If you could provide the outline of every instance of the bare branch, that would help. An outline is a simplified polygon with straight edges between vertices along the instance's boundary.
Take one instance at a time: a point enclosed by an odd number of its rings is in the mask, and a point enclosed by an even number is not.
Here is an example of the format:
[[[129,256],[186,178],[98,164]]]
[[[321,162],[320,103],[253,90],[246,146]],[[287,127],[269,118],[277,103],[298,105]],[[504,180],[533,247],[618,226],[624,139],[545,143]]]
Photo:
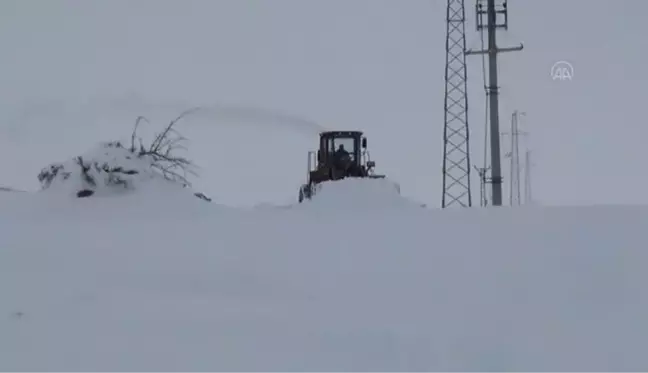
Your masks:
[[[197,107],[185,111],[173,120],[165,127],[163,131],[157,134],[147,150],[140,141],[140,148],[137,156],[143,157],[146,156],[151,157],[152,167],[157,170],[167,179],[175,181],[179,181],[186,185],[190,185],[187,179],[187,174],[191,174],[197,176],[196,167],[191,161],[183,157],[174,155],[177,150],[188,150],[183,144],[187,139],[178,132],[174,127],[180,119],[201,108]]]
[[[132,133],[131,140],[131,146],[130,148],[131,152],[134,152],[136,148],[135,147],[135,142],[137,130],[139,125],[142,120],[146,121],[148,124],[148,120],[144,117],[142,116],[138,116]]]
[[[168,124],[164,131],[157,135],[149,148],[149,152],[154,153],[159,152],[162,146],[162,142],[167,139],[170,131],[172,131],[173,126],[181,119],[187,115],[191,113],[200,109],[198,106],[194,108],[190,109],[183,112],[177,117]]]

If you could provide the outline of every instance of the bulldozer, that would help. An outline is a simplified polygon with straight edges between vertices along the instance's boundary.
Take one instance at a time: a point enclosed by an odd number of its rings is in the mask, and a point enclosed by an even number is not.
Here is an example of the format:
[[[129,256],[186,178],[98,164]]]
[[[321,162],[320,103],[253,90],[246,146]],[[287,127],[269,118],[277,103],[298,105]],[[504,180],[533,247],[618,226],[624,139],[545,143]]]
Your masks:
[[[375,162],[371,160],[367,148],[367,140],[362,131],[326,131],[320,133],[319,150],[308,152],[308,163],[307,182],[300,187],[298,200],[300,204],[307,199],[313,198],[320,183],[327,181],[333,181],[348,178],[366,178],[383,179],[386,175],[378,175],[374,173]]]

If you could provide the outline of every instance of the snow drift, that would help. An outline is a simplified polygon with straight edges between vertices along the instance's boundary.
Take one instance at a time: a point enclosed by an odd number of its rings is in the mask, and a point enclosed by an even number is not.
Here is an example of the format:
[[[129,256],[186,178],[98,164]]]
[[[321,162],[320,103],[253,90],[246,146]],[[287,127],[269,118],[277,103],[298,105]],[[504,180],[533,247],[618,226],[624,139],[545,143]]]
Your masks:
[[[128,147],[117,141],[103,143],[83,155],[75,157],[63,163],[54,163],[41,170],[38,177],[42,190],[82,198],[94,196],[109,196],[126,194],[153,185],[159,188],[163,183],[165,187],[185,188],[190,186],[187,174],[196,175],[194,164],[187,158],[177,154],[177,150],[187,150],[182,144],[186,139],[173,128],[176,123],[193,110],[188,110],[170,122],[163,131],[157,134],[149,146],[145,147],[142,139],[138,137],[137,132],[140,122],[147,120],[138,116],[131,137],[131,141]],[[202,193],[193,193],[197,197],[209,201],[211,200]],[[139,139],[139,145],[135,144]]]
[[[83,155],[74,158],[62,163],[55,163],[42,170],[38,177],[44,190],[61,192],[71,196],[84,197],[92,195],[101,196],[119,194],[133,191],[138,187],[145,187],[147,182],[153,180],[166,182],[163,177],[153,171],[154,160],[146,155],[139,156],[136,152],[129,150],[117,142],[102,144]]]
[[[338,209],[361,209],[422,207],[422,206],[402,196],[401,197],[399,184],[386,178],[382,179],[358,178],[348,178],[340,180],[323,182],[316,186],[316,192],[311,200],[305,200],[303,204],[310,209],[317,208]]]
[[[59,199],[50,194],[0,193],[0,370],[126,371],[366,371],[507,370],[542,371],[645,371],[648,367],[648,302],[647,279],[648,208],[637,207],[552,208],[443,211],[392,206],[381,211],[366,208],[322,209],[313,201],[297,209],[233,210],[159,189],[157,194],[133,192],[118,198]],[[328,189],[356,187],[347,182]]]

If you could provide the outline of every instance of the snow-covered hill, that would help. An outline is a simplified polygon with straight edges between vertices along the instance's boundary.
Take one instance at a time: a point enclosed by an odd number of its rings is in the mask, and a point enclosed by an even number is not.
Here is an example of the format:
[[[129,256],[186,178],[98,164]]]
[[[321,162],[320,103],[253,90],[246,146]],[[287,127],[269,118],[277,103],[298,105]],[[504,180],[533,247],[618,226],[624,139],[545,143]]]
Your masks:
[[[78,198],[52,193],[0,193],[0,370],[254,371],[459,370],[597,370],[624,371],[648,369],[648,302],[647,279],[648,207],[614,207],[445,210],[426,209],[399,199],[397,191],[384,181],[369,185],[348,180],[325,186],[313,201],[288,208],[236,209],[202,201],[181,188],[149,187],[132,193]],[[371,208],[371,197],[381,208]]]

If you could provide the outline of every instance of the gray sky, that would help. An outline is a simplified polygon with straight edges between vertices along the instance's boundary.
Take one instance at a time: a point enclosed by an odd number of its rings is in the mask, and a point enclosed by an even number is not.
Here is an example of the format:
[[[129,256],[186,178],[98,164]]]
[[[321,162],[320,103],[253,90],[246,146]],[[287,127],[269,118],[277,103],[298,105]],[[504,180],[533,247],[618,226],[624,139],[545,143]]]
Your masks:
[[[0,100],[0,145],[2,184],[31,189],[37,188],[36,174],[43,166],[79,154],[99,141],[128,136],[136,115],[145,115],[160,126],[184,109],[196,105],[211,105],[213,109],[185,122],[184,133],[192,139],[191,152],[203,173],[196,186],[222,203],[241,204],[294,201],[306,173],[306,151],[316,146],[318,128],[365,129],[377,168],[401,184],[403,194],[435,206],[440,204],[445,46],[445,0],[277,0],[255,1],[227,0],[112,0],[108,1],[4,0],[0,2]],[[648,80],[645,65],[648,4],[645,0],[567,0],[517,1],[509,1],[510,30],[498,34],[500,47],[524,42],[525,51],[501,56],[500,81],[502,85],[501,120],[507,128],[513,108],[528,112],[522,126],[531,133],[529,141],[534,152],[533,191],[539,203],[553,204],[646,202],[643,145],[648,132],[642,106],[648,97],[640,85]],[[482,165],[484,101],[480,57],[469,57],[469,73],[473,162]],[[550,71],[553,62],[568,60],[575,68],[573,81],[552,81]],[[480,42],[474,27],[473,1],[466,1],[468,47],[479,48]],[[472,193],[477,204],[479,193],[476,176]]]

